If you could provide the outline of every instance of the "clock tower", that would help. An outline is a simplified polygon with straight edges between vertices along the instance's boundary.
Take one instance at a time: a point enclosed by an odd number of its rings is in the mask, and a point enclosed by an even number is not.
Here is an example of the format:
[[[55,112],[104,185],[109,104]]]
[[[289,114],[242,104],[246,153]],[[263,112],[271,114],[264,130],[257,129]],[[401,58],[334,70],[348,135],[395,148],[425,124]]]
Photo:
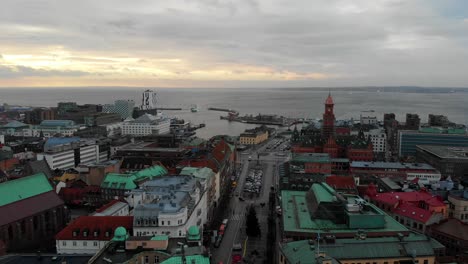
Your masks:
[[[335,132],[334,126],[335,124],[335,118],[333,110],[334,106],[334,103],[331,95],[330,92],[325,102],[325,113],[323,114],[322,133],[323,137],[327,140],[331,137],[334,136]]]

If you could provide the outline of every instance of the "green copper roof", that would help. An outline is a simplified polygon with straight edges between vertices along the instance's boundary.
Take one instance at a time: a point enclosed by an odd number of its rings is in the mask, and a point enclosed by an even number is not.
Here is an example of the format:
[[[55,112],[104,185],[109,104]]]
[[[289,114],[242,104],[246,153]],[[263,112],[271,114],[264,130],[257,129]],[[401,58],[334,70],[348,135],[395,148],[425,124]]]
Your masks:
[[[126,241],[129,235],[128,236],[127,231],[124,227],[120,226],[116,228],[114,232],[114,236],[112,240],[113,241]]]
[[[199,228],[196,226],[190,226],[188,230],[188,240],[199,240],[201,239],[200,232]]]
[[[5,182],[0,184],[0,206],[2,206],[22,200],[28,198],[47,192],[54,190],[48,181],[46,176],[42,173],[38,173],[33,175],[10,181]]]
[[[359,229],[360,229],[370,232],[408,232],[407,228],[394,219],[372,204],[369,203],[370,211],[374,212],[368,216],[364,215],[358,219],[352,218],[353,222],[351,226],[345,224],[338,224],[328,219],[320,219],[312,217],[308,207],[308,202],[306,198],[307,191],[291,191],[283,190],[281,193],[283,228],[284,232],[298,232],[306,234],[314,234],[321,231],[326,230],[331,233],[354,233]],[[320,202],[331,201],[331,197],[326,189],[316,187],[319,192],[318,199]],[[377,219],[376,224],[384,222],[384,226],[375,228],[377,227],[372,224],[366,225],[369,221],[373,221],[373,219]],[[365,221],[358,225],[354,220]]]
[[[316,183],[312,185],[311,190],[314,194],[318,202],[318,203],[325,202],[332,202],[336,201],[335,194],[336,194],[335,190],[325,183]]]
[[[367,238],[363,240],[353,239],[338,239],[332,244],[320,243],[320,252],[327,254],[325,255],[337,260],[365,260],[391,258],[398,258],[411,259],[414,253],[417,257],[426,256],[434,256],[434,250],[440,247],[433,247],[432,239],[428,239],[425,235],[411,233],[400,241],[398,237]],[[302,240],[288,243],[283,245],[281,250],[289,262],[287,263],[298,263],[299,260],[301,264],[312,264],[317,263],[315,256],[317,248],[317,242],[314,240],[312,246],[309,240]]]
[[[293,153],[292,156],[292,162],[307,163],[330,163],[330,159],[329,154],[325,153]]]
[[[152,237],[151,240],[154,241],[165,241],[169,239],[170,238],[166,235],[156,235]]]
[[[133,174],[136,178],[137,181],[142,178],[147,178],[152,179],[155,177],[163,176],[163,175],[167,174],[167,170],[162,166],[153,166],[148,168],[137,172]]]
[[[167,170],[161,166],[152,166],[152,167],[130,174],[108,173],[105,178],[101,185],[102,188],[120,189],[129,190],[137,188],[136,182],[140,181],[153,179],[153,178],[162,176],[167,174]]]
[[[205,167],[201,168],[191,167],[184,167],[180,173],[180,175],[190,175],[196,178],[205,179],[209,179],[215,175],[212,169]]]
[[[200,255],[194,255],[192,256],[186,256],[186,263],[195,264],[210,264],[210,260],[209,257],[207,257]],[[172,257],[160,263],[163,264],[183,264],[182,257],[180,256],[174,256],[176,257]]]
[[[101,185],[102,188],[123,189],[128,190],[134,189],[138,186],[134,183],[135,177],[131,174],[108,173],[105,178],[102,184]]]

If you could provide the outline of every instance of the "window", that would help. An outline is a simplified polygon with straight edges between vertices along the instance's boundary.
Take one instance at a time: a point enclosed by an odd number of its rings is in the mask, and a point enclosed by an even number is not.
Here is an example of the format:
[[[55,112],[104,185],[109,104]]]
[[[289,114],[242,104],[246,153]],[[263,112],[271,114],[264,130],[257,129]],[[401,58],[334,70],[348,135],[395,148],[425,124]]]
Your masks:
[[[423,264],[424,263],[425,264],[429,264],[429,261],[428,260],[424,260]]]
[[[75,241],[73,241],[73,246],[77,246],[77,242]]]
[[[83,246],[86,247],[87,245],[87,241],[83,241]]]
[[[149,257],[147,256],[145,256],[145,263],[149,263]]]
[[[93,244],[93,246],[98,246],[98,242],[96,241],[94,241]]]
[[[170,221],[168,221],[168,225],[170,225]]]
[[[161,225],[164,225],[164,221],[161,221]]]
[[[62,241],[62,245],[65,246],[66,246],[66,241]]]

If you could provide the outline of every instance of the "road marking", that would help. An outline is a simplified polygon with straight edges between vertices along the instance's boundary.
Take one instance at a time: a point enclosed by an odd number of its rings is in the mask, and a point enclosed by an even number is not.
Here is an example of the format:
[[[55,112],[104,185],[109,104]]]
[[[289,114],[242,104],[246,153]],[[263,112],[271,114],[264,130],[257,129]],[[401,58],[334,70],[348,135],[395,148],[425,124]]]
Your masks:
[[[244,242],[244,246],[243,255],[242,257],[244,258],[246,253],[246,248],[248,237],[248,235]]]

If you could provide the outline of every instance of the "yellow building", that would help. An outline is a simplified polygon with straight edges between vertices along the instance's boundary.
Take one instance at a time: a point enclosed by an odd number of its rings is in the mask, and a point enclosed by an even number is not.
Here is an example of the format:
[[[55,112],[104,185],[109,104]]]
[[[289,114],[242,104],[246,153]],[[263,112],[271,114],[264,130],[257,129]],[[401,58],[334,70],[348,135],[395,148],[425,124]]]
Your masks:
[[[334,264],[338,263],[345,264],[399,264],[404,263],[435,264],[437,256],[445,255],[445,247],[434,239],[429,239],[423,235],[415,233],[411,233],[407,236],[391,237],[382,237],[368,238],[362,237],[346,239],[335,239],[334,237],[326,236],[321,240],[320,245],[314,240],[304,240],[291,242],[283,244],[280,248],[279,261],[280,264]]]
[[[245,145],[256,145],[262,143],[262,142],[267,140],[269,136],[268,130],[263,127],[257,127],[259,128],[250,129],[245,131],[244,133],[240,134],[240,138],[239,140],[240,144]]]
[[[468,190],[466,190],[459,194],[451,194],[448,196],[449,206],[449,216],[457,219],[465,223],[468,223]]]

